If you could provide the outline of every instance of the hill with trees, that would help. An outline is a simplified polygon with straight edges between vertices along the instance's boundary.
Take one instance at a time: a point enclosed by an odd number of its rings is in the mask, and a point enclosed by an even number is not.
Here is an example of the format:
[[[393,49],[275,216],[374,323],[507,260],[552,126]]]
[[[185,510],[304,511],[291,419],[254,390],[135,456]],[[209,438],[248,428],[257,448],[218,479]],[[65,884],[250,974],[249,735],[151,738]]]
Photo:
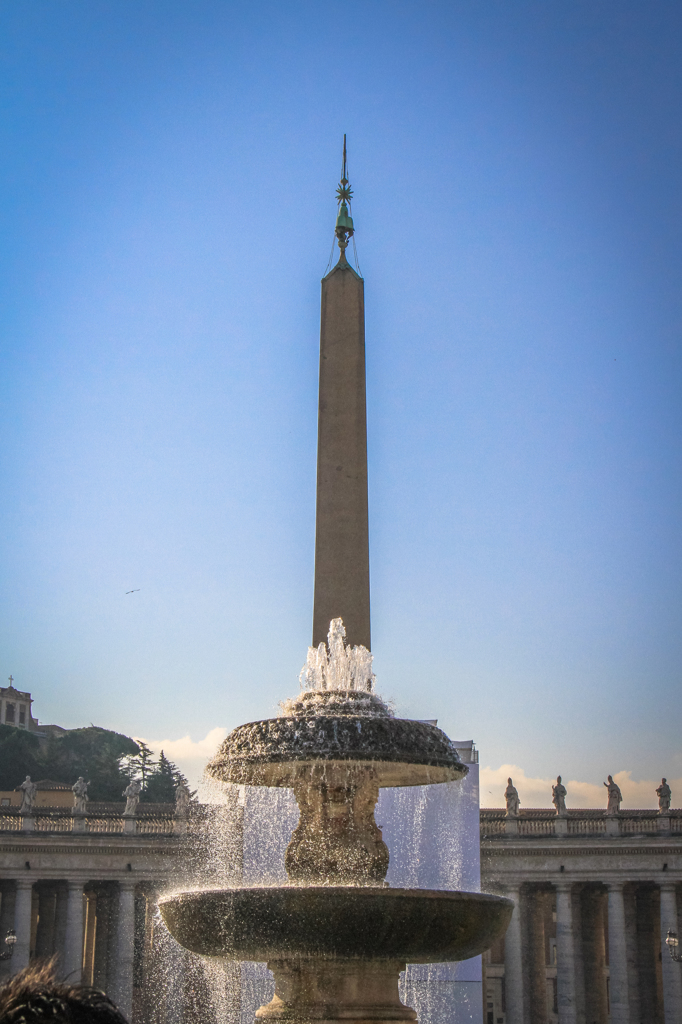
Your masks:
[[[181,771],[161,753],[158,760],[144,743],[113,731],[94,726],[70,730],[59,736],[53,736],[41,741],[35,734],[12,726],[0,725],[0,790],[14,790],[28,774],[34,781],[47,780],[72,785],[80,775],[89,783],[88,795],[91,800],[121,802],[123,790],[135,778],[143,783],[142,799],[148,803],[174,802],[176,785],[180,782],[188,783]]]

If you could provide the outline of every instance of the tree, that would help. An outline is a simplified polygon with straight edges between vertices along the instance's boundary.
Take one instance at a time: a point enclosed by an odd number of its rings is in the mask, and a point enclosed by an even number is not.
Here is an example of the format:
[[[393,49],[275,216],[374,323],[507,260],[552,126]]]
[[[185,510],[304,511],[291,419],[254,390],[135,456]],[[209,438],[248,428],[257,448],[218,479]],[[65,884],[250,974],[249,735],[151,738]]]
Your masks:
[[[38,738],[25,730],[12,726],[0,725],[0,789],[7,791],[15,789],[24,779],[27,775],[31,775],[34,782],[44,777],[43,770],[39,759],[40,753],[40,746]]]
[[[145,793],[145,801],[152,803],[171,803],[175,801],[175,789],[181,783],[185,785],[189,792],[189,782],[178,767],[166,757],[162,749],[158,760],[154,765],[153,773],[149,776]],[[193,791],[189,795],[194,796]]]
[[[88,794],[90,799],[102,801],[121,801],[123,790],[130,780],[120,765],[121,759],[134,757],[139,754],[139,745],[130,737],[94,726],[70,730],[62,736],[50,738],[40,751],[40,760],[42,765],[40,778],[46,778],[71,785],[81,774],[89,784]]]
[[[153,752],[142,740],[136,741],[137,753],[121,758],[120,763],[121,770],[129,782],[135,780],[141,782],[143,792],[145,792],[149,780],[156,771]]]
[[[155,770],[149,779],[145,792],[145,798],[147,802],[157,803],[174,802],[175,798],[175,788],[176,784],[174,772],[178,773],[178,769],[166,757],[162,750],[155,766]]]

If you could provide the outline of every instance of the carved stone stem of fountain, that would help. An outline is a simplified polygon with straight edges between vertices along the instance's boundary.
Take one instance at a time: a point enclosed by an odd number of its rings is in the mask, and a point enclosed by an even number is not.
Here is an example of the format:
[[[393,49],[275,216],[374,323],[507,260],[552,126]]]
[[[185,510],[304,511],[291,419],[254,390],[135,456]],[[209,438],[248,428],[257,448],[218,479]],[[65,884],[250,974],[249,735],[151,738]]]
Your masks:
[[[288,875],[293,881],[311,884],[382,884],[389,866],[389,852],[374,818],[374,811],[379,792],[377,773],[372,767],[344,762],[314,762],[301,765],[294,780],[294,792],[300,811],[300,820],[285,854],[285,865]]]
[[[268,966],[275,976],[275,994],[271,1002],[256,1011],[256,1019],[284,1021],[294,1024],[302,1024],[313,1021],[317,1024],[334,1024],[339,1021],[378,1022],[385,1024],[400,1024],[418,1019],[415,1011],[401,1003],[398,990],[399,973],[405,969],[404,963],[387,960],[360,961],[356,960],[318,960],[270,961]]]

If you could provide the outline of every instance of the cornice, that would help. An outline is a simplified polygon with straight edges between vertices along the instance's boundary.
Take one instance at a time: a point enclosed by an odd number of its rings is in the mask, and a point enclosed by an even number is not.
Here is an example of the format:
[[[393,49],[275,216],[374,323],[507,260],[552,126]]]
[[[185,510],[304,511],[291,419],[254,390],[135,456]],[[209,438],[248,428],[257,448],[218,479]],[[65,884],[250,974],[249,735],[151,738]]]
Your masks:
[[[604,847],[562,848],[558,849],[538,848],[521,848],[516,847],[498,847],[491,849],[481,850],[482,857],[496,857],[501,856],[518,858],[525,856],[559,856],[563,857],[578,856],[605,856],[638,854],[642,855],[663,854],[679,855],[682,851],[682,846],[672,846]]]
[[[144,848],[129,846],[51,846],[39,844],[26,844],[0,845],[0,854],[13,853],[35,853],[78,854],[132,855],[136,856],[153,854],[166,856],[174,854],[178,851],[170,847]]]

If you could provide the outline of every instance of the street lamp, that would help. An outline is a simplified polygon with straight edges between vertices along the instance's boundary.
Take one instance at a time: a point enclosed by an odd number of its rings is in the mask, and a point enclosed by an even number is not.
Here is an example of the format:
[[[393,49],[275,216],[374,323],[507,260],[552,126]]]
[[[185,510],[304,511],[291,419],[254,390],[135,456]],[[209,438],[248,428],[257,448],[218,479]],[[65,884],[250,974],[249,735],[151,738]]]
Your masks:
[[[14,929],[10,929],[7,933],[4,941],[8,948],[4,953],[0,953],[0,960],[6,960],[12,957],[17,938]]]
[[[673,960],[677,962],[682,962],[682,956],[676,952],[679,944],[677,933],[672,930],[668,930],[667,936],[665,941],[669,949],[670,954]]]

